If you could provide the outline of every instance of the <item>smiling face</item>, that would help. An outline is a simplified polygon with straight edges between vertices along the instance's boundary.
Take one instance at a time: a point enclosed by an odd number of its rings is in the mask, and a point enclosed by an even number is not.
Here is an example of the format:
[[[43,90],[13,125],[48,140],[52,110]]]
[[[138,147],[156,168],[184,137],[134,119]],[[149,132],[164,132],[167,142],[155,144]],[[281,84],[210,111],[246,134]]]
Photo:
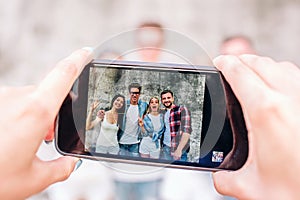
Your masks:
[[[139,98],[140,94],[140,92],[138,88],[131,88],[130,91],[130,104],[135,105],[139,104],[138,103]]]
[[[124,98],[120,97],[118,97],[113,103],[113,107],[117,110],[121,109],[124,105]]]
[[[163,105],[168,109],[170,109],[172,107],[174,100],[174,99],[171,93],[167,92],[169,93],[162,94],[162,97],[161,95]]]
[[[150,103],[149,101],[150,112],[158,112],[159,106],[159,101],[156,97],[152,97],[154,98],[151,98]]]

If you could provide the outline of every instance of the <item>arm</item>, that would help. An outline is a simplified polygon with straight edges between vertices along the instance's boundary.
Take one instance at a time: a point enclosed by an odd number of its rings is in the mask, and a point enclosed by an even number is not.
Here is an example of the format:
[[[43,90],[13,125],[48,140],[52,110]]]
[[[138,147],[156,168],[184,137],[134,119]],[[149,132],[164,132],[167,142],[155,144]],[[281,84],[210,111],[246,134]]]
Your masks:
[[[142,136],[145,132],[145,129],[143,119],[139,117],[138,119],[138,123],[141,128],[142,134]]]
[[[173,156],[175,160],[179,160],[181,158],[182,154],[182,152],[184,148],[187,144],[190,138],[190,134],[188,133],[184,133],[186,132],[182,133],[181,139],[177,148],[176,147],[176,151],[175,151]]]
[[[300,72],[299,68],[291,63],[285,62],[276,62],[269,58],[252,55],[243,55],[239,56],[221,56],[215,59],[214,63],[223,74],[239,101],[243,110],[245,122],[248,130],[249,148],[248,158],[243,167],[235,171],[220,171],[213,174],[214,184],[218,192],[225,195],[232,196],[238,199],[300,199],[300,180],[298,176],[300,165],[300,158],[298,154],[298,149],[300,138],[299,130],[300,128],[300,122],[299,118],[300,106],[299,102],[300,96]]]
[[[0,122],[0,134],[1,138],[0,143],[0,199],[25,199],[34,194],[43,190],[53,183],[64,180],[69,177],[79,159],[66,156],[50,161],[44,161],[39,159],[36,154],[40,145],[47,133],[51,130],[50,135],[54,134],[53,130],[54,121],[65,98],[68,94],[75,80],[79,75],[84,67],[91,60],[92,52],[86,49],[83,49],[73,52],[69,57],[58,63],[54,69],[48,74],[40,84],[35,86],[13,87],[0,88],[0,108],[2,115]],[[14,124],[17,120],[18,125]]]
[[[146,115],[143,121],[144,122],[144,126],[145,132],[147,133],[147,137],[150,133],[151,135],[154,131],[154,129],[151,119],[147,116],[149,115]]]
[[[89,111],[88,114],[86,121],[86,130],[89,130],[93,128],[99,123],[103,120],[105,114],[103,109],[98,112],[96,117],[95,120],[92,121],[92,114],[99,104],[99,102],[94,102],[91,106]]]

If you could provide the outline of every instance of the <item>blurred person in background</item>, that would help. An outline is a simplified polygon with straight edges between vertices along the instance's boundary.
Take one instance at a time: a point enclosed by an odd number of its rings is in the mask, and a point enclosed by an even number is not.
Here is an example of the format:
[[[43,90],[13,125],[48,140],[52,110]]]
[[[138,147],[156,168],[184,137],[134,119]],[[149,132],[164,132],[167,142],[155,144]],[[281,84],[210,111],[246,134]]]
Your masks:
[[[253,46],[253,44],[251,40],[247,36],[241,35],[234,35],[236,36],[231,36],[224,39],[221,44],[220,47],[220,54],[223,55],[232,55],[251,54],[256,54],[256,52]]]
[[[116,195],[122,199],[147,199],[147,195],[153,195],[155,196],[148,196],[154,199],[195,199],[195,194],[200,195],[202,199],[212,200],[215,199],[222,199],[222,197],[215,192],[210,175],[210,173],[204,172],[198,172],[186,171],[178,169],[162,168],[158,168],[147,166],[137,166],[125,165],[128,167],[132,167],[131,171],[136,169],[143,172],[139,174],[121,173],[117,172],[117,174],[114,178],[117,186]],[[159,22],[144,22],[139,25],[135,33],[136,49],[128,54],[123,55],[124,60],[134,61],[153,62],[182,63],[185,62],[175,54],[170,53],[169,51],[165,51],[166,37],[163,27]],[[179,184],[188,181],[192,184],[185,185]],[[127,185],[122,185],[127,182]]]
[[[136,200],[159,199],[161,198],[161,185],[163,178],[163,169],[154,167],[125,164],[117,163],[119,164],[112,164],[113,170],[113,177],[115,185],[115,198],[118,200]],[[160,50],[164,42],[164,36],[161,24],[149,22],[140,25],[135,32],[136,34],[134,38],[137,44],[137,49],[129,54],[118,56],[124,60],[135,61],[158,62],[160,58]],[[139,97],[140,94],[130,93],[131,98],[134,97]],[[140,121],[143,118],[139,117]],[[138,89],[137,87],[132,89]]]
[[[146,22],[139,25],[136,31],[136,35],[137,49],[138,53],[136,55],[136,60],[138,60],[148,62],[159,62],[161,58],[161,50],[163,47],[165,41],[163,28],[161,24],[154,22]]]

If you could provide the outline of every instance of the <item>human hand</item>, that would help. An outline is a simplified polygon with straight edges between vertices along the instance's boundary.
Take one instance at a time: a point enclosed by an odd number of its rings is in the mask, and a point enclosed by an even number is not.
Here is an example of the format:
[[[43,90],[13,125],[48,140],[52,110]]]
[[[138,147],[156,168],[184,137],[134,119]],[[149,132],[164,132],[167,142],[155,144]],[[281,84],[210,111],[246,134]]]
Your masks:
[[[262,57],[251,55],[244,55],[240,56],[220,56],[214,60],[214,64],[223,74],[231,86],[242,107],[248,131],[249,145],[249,155],[247,161],[243,167],[236,171],[221,171],[213,174],[214,183],[216,188],[219,193],[235,197],[239,199],[300,199],[300,191],[299,193],[300,180],[297,175],[300,167],[300,158],[297,153],[300,139],[299,128],[300,130],[300,120],[298,116],[300,112],[300,81],[300,70],[294,64],[287,62],[276,62],[269,58]]]
[[[99,110],[97,114],[97,117],[101,120],[103,120],[105,116],[105,111],[103,110]]]
[[[173,156],[174,160],[180,160],[182,155],[182,150],[181,150],[178,148],[177,148],[174,153]]]
[[[143,127],[144,125],[143,119],[140,117],[138,117],[138,123],[140,127]]]
[[[42,161],[35,155],[41,143],[51,128],[53,131],[53,126],[55,118],[63,101],[70,90],[73,83],[83,68],[91,59],[91,52],[85,49],[81,49],[73,53],[68,57],[57,64],[56,66],[39,85],[13,88],[11,87],[0,87],[0,109],[2,113],[0,120],[0,179],[0,199],[24,199],[33,194],[41,191],[53,183],[64,180],[70,175],[79,159],[71,157],[62,157],[56,160],[50,161]]]
[[[99,106],[100,102],[101,101],[96,101],[92,103],[90,107],[90,110],[93,111]]]

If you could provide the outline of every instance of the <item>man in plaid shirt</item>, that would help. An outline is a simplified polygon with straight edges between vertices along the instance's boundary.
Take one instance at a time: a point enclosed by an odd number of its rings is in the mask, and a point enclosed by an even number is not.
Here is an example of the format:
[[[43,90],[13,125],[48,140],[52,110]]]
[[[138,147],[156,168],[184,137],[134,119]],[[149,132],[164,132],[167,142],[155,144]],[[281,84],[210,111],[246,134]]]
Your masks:
[[[191,116],[189,110],[184,106],[178,106],[174,104],[173,92],[169,90],[164,90],[161,94],[161,100],[163,104],[167,110],[165,114],[164,119],[166,129],[164,133],[163,139],[162,158],[171,160],[172,159],[176,160],[187,161],[187,154],[189,150],[189,143],[190,135],[192,131],[191,124]]]

